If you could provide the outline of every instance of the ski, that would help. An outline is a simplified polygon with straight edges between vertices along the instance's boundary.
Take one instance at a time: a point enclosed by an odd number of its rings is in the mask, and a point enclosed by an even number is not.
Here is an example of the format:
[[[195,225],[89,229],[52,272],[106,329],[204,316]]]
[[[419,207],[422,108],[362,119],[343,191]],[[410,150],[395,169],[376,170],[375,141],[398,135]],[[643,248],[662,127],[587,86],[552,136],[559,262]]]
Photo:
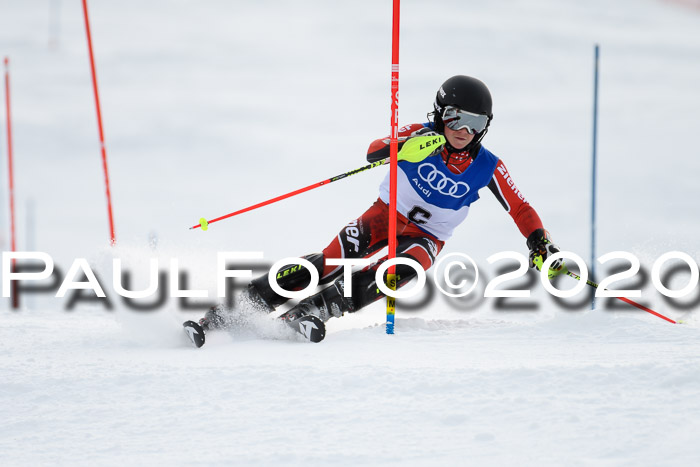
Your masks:
[[[203,328],[197,323],[193,321],[187,321],[183,323],[183,328],[185,333],[192,343],[198,348],[202,347],[205,342],[205,333]]]
[[[325,338],[325,324],[321,319],[313,315],[291,316],[286,314],[278,318],[305,340],[309,342],[319,343]],[[203,346],[206,340],[206,332],[202,324],[194,321],[187,321],[183,323],[183,329],[186,335],[195,347],[199,348]]]
[[[292,317],[286,318],[284,314],[281,318],[287,325],[308,341],[316,343],[321,342],[325,337],[325,324],[321,319],[313,315],[304,315],[294,318]]]

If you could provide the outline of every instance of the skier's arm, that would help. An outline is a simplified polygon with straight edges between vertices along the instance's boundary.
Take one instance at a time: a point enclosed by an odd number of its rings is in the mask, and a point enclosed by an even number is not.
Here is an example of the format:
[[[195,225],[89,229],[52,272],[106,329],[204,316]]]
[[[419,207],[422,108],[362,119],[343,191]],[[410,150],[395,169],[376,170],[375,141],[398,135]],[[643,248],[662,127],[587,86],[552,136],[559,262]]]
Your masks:
[[[371,163],[390,157],[390,137],[378,139],[370,144],[367,154],[367,161]],[[422,130],[429,130],[422,124],[410,124],[399,129],[398,140],[399,140],[398,149],[400,150],[407,139],[418,134]]]
[[[543,225],[541,220],[534,208],[529,204],[515,184],[503,161],[499,160],[491,180],[488,185],[489,188],[500,203],[513,219],[521,233],[526,238],[537,229],[543,229]]]
[[[534,267],[539,270],[547,257],[561,250],[552,242],[549,233],[545,230],[537,213],[529,204],[515,184],[503,161],[499,161],[489,184],[489,188],[513,219],[524,237],[526,237],[526,243],[530,251],[529,256],[530,267]],[[551,278],[566,271],[563,260],[557,259],[552,264],[548,272],[549,277]]]

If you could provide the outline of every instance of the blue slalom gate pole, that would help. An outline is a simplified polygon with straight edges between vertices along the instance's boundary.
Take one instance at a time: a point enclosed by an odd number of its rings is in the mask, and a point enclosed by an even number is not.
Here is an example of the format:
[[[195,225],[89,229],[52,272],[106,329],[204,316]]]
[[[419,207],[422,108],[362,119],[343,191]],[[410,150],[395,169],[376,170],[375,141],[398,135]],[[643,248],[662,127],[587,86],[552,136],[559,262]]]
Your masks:
[[[590,264],[591,276],[595,281],[596,273],[596,230],[597,226],[596,213],[597,156],[597,131],[598,109],[598,93],[599,71],[599,45],[596,44],[594,50],[594,90],[593,113],[592,151],[592,185],[591,190],[592,194],[591,201],[591,259]],[[591,304],[593,310],[595,307],[595,296],[593,296]]]

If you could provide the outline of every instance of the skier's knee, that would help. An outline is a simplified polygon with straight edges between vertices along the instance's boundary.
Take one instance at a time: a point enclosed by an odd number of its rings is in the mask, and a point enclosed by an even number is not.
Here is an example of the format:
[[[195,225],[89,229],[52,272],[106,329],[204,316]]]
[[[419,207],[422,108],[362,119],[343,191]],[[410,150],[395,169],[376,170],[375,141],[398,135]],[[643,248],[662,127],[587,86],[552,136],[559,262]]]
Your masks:
[[[285,303],[289,299],[276,293],[269,284],[268,273],[251,281],[246,292],[253,301],[259,303],[267,308],[271,311]],[[293,291],[303,289],[309,285],[311,281],[311,275],[308,269],[301,265],[297,264],[290,264],[282,268],[277,272],[275,280],[278,286],[285,290]],[[321,275],[324,265],[323,253],[316,253],[302,257],[313,265]]]

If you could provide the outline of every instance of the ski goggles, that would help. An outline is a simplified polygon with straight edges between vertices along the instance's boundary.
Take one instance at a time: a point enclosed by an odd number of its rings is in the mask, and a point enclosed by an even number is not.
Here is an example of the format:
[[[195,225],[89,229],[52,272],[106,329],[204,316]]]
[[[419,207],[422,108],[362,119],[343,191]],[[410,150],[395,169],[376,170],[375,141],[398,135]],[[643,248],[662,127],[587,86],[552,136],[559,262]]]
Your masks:
[[[442,119],[446,127],[447,127],[454,131],[458,131],[465,127],[470,134],[480,133],[485,130],[488,122],[488,116],[468,112],[452,106],[446,106],[442,114]]]

